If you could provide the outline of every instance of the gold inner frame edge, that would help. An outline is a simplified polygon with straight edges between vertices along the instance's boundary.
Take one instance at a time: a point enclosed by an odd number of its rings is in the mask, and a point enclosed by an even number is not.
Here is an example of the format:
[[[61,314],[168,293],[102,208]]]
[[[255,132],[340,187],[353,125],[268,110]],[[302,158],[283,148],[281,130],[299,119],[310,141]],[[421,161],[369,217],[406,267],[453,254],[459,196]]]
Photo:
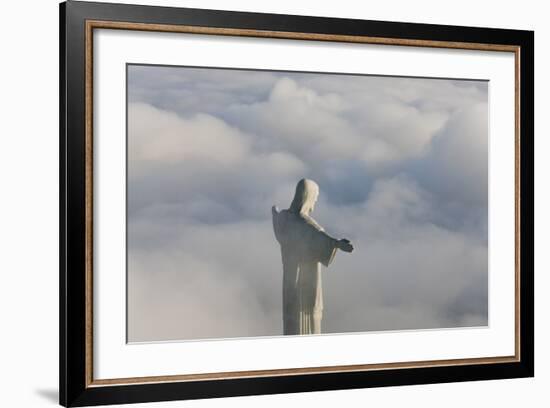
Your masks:
[[[85,331],[85,387],[94,387],[151,383],[160,383],[213,380],[276,376],[398,369],[486,364],[521,362],[520,348],[520,231],[520,45],[493,44],[395,38],[307,33],[295,32],[174,25],[95,20],[86,20],[85,29],[85,215]],[[219,372],[194,374],[98,379],[93,379],[93,33],[93,29],[115,29],[137,31],[162,32],[230,36],[319,41],[439,48],[504,52],[514,52],[515,62],[515,227],[515,354],[511,356],[470,358],[405,362],[290,368],[283,369]]]

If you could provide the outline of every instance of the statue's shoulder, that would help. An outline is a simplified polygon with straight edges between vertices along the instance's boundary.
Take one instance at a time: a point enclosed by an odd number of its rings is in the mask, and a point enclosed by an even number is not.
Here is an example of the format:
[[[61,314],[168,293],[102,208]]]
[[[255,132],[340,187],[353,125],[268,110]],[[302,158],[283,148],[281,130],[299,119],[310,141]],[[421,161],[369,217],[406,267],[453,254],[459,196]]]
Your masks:
[[[272,209],[272,217],[275,223],[276,222],[284,222],[293,214],[286,210],[287,209],[280,210],[275,206],[273,206]]]
[[[307,225],[319,231],[324,231],[324,230],[321,225],[316,222],[316,220],[311,217],[312,216],[302,214],[300,216]]]

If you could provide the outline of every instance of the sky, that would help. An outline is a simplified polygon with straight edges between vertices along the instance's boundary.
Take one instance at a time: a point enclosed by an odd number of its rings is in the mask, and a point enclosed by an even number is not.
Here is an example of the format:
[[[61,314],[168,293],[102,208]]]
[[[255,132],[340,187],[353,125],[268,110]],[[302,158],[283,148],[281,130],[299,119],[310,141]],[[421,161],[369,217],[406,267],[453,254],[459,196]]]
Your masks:
[[[282,267],[280,249],[272,230],[271,207],[289,208],[297,181],[310,177],[320,185],[319,201],[312,215],[332,237],[351,239],[356,249],[350,254],[339,251],[329,268],[323,268],[323,333],[334,333],[486,326],[488,318],[488,82],[459,80],[139,65],[127,65],[128,160],[128,341],[136,342],[282,335]]]

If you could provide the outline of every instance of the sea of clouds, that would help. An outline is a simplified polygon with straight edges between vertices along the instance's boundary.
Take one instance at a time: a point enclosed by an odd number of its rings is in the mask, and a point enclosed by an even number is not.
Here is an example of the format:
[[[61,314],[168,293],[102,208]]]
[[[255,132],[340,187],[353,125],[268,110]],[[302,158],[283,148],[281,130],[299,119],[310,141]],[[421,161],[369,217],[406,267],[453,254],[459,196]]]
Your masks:
[[[313,216],[330,235],[352,239],[356,249],[352,254],[338,253],[332,265],[323,271],[324,302],[323,333],[440,328],[487,325],[488,319],[488,111],[488,82],[477,81],[150,66],[128,66],[128,334],[130,342],[282,335],[282,269],[280,251],[272,231],[271,205],[288,208],[298,179],[308,177],[320,184],[320,198]]]

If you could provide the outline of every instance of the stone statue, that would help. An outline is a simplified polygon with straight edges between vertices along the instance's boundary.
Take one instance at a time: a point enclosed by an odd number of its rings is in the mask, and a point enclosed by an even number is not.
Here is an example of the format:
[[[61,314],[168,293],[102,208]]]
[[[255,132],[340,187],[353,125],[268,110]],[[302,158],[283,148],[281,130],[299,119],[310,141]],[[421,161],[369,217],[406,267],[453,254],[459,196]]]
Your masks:
[[[320,263],[328,267],[335,255],[337,249],[347,252],[352,252],[354,248],[349,240],[332,238],[324,230],[310,215],[313,210],[319,194],[319,187],[313,180],[302,179],[297,184],[294,198],[290,207],[286,210],[279,211],[276,205],[272,207],[273,225],[275,236],[281,247],[283,267],[283,329],[285,335],[308,334],[321,334],[321,325],[323,305],[322,292],[321,269]]]

